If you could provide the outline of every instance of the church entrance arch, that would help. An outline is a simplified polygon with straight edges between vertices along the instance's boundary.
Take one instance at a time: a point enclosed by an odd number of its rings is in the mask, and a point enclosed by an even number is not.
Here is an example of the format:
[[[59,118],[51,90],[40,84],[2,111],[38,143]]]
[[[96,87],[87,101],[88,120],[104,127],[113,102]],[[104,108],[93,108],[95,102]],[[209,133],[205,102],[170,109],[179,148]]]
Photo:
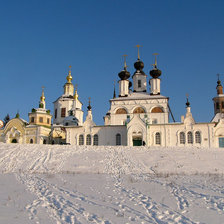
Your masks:
[[[13,138],[15,139],[12,139],[11,143],[18,143],[17,139]]]
[[[132,135],[133,146],[142,146],[143,144],[142,132],[133,132]]]

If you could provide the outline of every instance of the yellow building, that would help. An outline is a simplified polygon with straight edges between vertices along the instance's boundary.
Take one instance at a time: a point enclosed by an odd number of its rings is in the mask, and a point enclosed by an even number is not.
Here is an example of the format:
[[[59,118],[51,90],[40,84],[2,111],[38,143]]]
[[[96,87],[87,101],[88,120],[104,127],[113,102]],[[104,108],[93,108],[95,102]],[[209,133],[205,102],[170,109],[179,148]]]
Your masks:
[[[52,115],[51,115],[49,110],[46,110],[45,105],[45,100],[44,91],[42,88],[42,94],[40,98],[39,106],[40,107],[35,109],[33,108],[32,110],[29,114],[29,123],[21,118],[20,119],[18,113],[16,117],[16,118],[10,120],[2,130],[0,130],[0,142],[9,143],[31,144],[35,143],[36,144],[48,144],[50,140],[51,126]]]

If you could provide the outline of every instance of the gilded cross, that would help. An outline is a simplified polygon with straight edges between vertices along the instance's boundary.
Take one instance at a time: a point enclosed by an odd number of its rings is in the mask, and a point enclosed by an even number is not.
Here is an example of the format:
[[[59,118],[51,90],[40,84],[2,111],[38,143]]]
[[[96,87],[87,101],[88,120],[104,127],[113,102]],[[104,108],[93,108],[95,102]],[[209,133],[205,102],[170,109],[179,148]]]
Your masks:
[[[126,59],[126,57],[129,55],[123,55],[124,59],[124,68],[126,69],[127,68]]]
[[[155,57],[155,61],[154,66],[157,67],[157,55],[160,55],[157,53],[153,53],[153,54]]]
[[[136,46],[138,49],[138,59],[140,59],[140,57],[139,48],[143,46],[140,45],[136,45]]]

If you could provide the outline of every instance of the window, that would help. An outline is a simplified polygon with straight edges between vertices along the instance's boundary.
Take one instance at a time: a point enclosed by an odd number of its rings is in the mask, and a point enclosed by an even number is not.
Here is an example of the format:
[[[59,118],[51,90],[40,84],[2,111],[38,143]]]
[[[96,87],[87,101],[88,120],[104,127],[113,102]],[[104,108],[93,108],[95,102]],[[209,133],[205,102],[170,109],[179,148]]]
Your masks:
[[[152,124],[157,124],[157,119],[153,119],[152,122]]]
[[[57,117],[57,109],[55,109],[55,120]]]
[[[61,108],[61,117],[65,117],[66,113],[66,108]]]
[[[155,135],[155,141],[156,145],[160,145],[161,143],[161,136],[159,132],[158,131]]]
[[[80,135],[79,138],[79,145],[84,145],[84,139],[83,135]]]
[[[31,117],[31,123],[34,123],[34,117]]]
[[[30,144],[33,144],[33,139],[30,139]]]
[[[193,136],[192,132],[189,131],[187,134],[188,142],[188,144],[193,144]]]
[[[91,145],[91,135],[89,133],[86,137],[86,145]]]
[[[118,132],[118,134],[116,134],[116,145],[121,145],[121,136]]]
[[[51,119],[47,118],[47,124],[50,124],[50,120]]]
[[[216,109],[219,109],[219,102],[216,102]]]
[[[98,145],[98,135],[96,133],[93,138],[93,145]]]
[[[219,140],[219,146],[220,148],[224,148],[224,138],[222,137],[220,137]]]
[[[145,113],[145,110],[142,108],[140,107],[136,107],[138,108],[134,108],[136,109],[132,112],[135,113]]]
[[[185,133],[184,132],[180,132],[180,144],[185,144]]]
[[[163,109],[160,107],[154,107],[151,112],[152,113],[163,113]]]
[[[138,88],[141,88],[141,80],[138,80]]]
[[[195,142],[200,144],[201,142],[201,135],[199,131],[196,131],[195,134]]]
[[[47,142],[45,138],[43,141],[43,144],[46,144]]]
[[[222,101],[222,109],[224,109],[224,101]]]
[[[43,123],[43,117],[39,117],[39,122],[42,123]]]
[[[118,110],[117,108],[116,114],[127,114],[127,111],[123,108],[119,108]]]

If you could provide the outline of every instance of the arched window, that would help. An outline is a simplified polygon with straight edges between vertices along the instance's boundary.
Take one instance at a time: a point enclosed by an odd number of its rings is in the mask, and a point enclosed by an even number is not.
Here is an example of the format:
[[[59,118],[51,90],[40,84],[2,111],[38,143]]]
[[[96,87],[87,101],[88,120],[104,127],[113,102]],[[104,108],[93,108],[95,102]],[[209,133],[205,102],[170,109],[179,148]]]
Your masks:
[[[84,145],[84,139],[83,135],[79,135],[79,145]]]
[[[161,143],[161,135],[158,131],[155,135],[155,141],[156,145],[160,145]]]
[[[180,132],[180,144],[185,144],[185,133],[184,132]]]
[[[89,133],[86,137],[86,145],[91,145],[91,135]]]
[[[154,107],[151,111],[151,113],[163,113],[164,112],[162,108],[160,107]]]
[[[46,144],[47,142],[45,138],[43,141],[43,144]]]
[[[189,131],[187,134],[188,142],[188,144],[193,144],[193,136],[192,132]]]
[[[201,142],[201,133],[198,131],[196,131],[195,134],[195,142],[200,144]]]
[[[30,139],[30,144],[33,144],[33,139]]]
[[[93,145],[98,145],[98,135],[96,133],[93,138]]]
[[[132,112],[135,113],[145,113],[145,111],[142,107],[139,107],[135,108],[136,109]]]
[[[118,134],[116,134],[116,145],[121,145],[121,136],[118,132]]]
[[[118,110],[117,108],[116,114],[127,114],[127,111],[123,108],[119,108]]]

